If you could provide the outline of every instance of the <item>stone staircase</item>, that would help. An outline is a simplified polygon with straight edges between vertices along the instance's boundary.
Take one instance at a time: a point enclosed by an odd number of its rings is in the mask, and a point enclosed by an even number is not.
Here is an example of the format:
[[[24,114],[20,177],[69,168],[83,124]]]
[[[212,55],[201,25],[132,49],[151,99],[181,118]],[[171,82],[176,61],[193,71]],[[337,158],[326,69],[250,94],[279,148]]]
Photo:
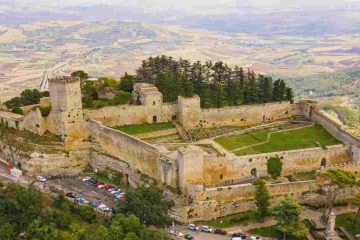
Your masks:
[[[174,120],[174,121],[171,122],[175,125],[176,129],[177,127],[178,132],[182,139],[183,139],[188,142],[192,142],[193,140],[191,135],[179,122]]]

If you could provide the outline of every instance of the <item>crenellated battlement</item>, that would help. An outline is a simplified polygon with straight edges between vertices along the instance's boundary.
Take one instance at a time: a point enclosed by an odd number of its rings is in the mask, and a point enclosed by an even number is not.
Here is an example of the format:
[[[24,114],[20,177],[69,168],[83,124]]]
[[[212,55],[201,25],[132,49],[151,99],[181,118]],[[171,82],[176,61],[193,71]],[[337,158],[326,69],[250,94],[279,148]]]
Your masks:
[[[57,77],[49,79],[49,83],[71,83],[76,82],[81,80],[77,77],[69,76],[60,76],[58,77]]]

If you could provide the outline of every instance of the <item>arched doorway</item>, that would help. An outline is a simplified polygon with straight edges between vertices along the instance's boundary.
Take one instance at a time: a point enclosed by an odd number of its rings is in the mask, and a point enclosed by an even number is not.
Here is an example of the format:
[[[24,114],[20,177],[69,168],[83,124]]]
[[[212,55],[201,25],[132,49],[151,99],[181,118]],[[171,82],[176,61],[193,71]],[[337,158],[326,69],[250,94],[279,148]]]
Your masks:
[[[153,123],[157,123],[157,116],[153,116]]]
[[[252,169],[251,170],[251,177],[253,178],[257,178],[257,170],[258,169],[254,168]]]
[[[321,163],[321,167],[326,167],[327,163],[327,162],[326,158],[322,158]]]

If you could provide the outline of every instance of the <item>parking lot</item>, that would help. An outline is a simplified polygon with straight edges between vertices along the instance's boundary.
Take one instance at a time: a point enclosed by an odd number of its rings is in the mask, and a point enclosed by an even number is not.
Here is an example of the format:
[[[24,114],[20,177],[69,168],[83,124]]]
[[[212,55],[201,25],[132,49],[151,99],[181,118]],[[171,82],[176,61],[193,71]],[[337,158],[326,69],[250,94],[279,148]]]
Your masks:
[[[45,184],[49,187],[52,186],[64,192],[65,194],[71,192],[77,194],[81,198],[85,199],[91,203],[93,202],[100,203],[104,204],[110,208],[110,209],[115,208],[118,201],[114,195],[107,191],[94,186],[89,183],[81,181],[84,177],[72,178],[66,178],[51,180],[47,180]]]

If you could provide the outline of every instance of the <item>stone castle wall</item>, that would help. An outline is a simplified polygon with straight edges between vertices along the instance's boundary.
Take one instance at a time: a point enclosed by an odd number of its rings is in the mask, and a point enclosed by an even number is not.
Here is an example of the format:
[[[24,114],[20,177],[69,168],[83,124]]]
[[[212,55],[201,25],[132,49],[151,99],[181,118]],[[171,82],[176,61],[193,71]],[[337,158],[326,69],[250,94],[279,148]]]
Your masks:
[[[153,119],[153,115],[158,117],[157,122],[166,122],[171,121],[173,116],[176,115],[176,104],[163,104],[161,110],[157,110],[158,115],[152,113],[148,110],[147,106],[139,105],[123,105],[106,107],[99,109],[94,110],[84,109],[84,115],[85,119],[91,119],[99,122],[106,126],[116,126],[136,124],[151,123]]]
[[[250,211],[256,208],[255,203],[253,200],[255,195],[255,188],[250,184],[242,184],[219,188],[207,188],[203,189],[200,187],[195,187],[191,193],[192,203],[188,206],[183,206],[175,207],[173,211],[173,215],[175,219],[182,222],[208,221],[233,214]],[[301,181],[299,182],[294,182],[274,184],[269,184],[267,187],[271,197],[271,204],[273,205],[279,202],[283,197],[288,195],[301,201],[306,198],[306,194],[310,194],[318,189],[317,181]]]
[[[175,173],[171,163],[153,146],[134,137],[124,133],[104,126],[93,120],[89,120],[87,124],[93,143],[98,145],[98,149],[100,149],[103,154],[111,156],[129,164],[132,168],[140,171],[145,174],[154,178],[160,182],[164,182],[172,185],[176,184]]]
[[[319,147],[296,150],[285,151],[234,157],[229,156],[219,157],[213,154],[206,154],[203,150],[194,151],[188,151],[184,157],[179,158],[179,172],[180,182],[180,186],[183,187],[190,185],[203,184],[209,186],[216,186],[224,184],[230,184],[238,182],[242,180],[251,178],[253,171],[258,176],[268,176],[267,169],[267,160],[273,156],[278,156],[281,160],[283,164],[282,176],[289,176],[297,172],[306,172],[320,169],[322,165],[330,165],[346,163],[352,160],[351,146],[339,144],[341,145],[328,146],[324,149]]]
[[[341,126],[332,120],[322,113],[318,111],[312,111],[310,117],[310,119],[314,122],[319,124],[323,127],[333,136],[339,140],[345,143],[351,144],[356,146],[360,146],[360,140],[343,130]]]
[[[250,125],[264,122],[268,122],[280,119],[288,118],[294,115],[296,109],[296,105],[293,105],[288,102],[277,102],[275,103],[257,104],[251,105],[247,105],[235,107],[226,107],[218,109],[202,109],[201,120],[200,118],[197,124],[199,125],[201,124],[206,127],[212,127],[222,125]]]

